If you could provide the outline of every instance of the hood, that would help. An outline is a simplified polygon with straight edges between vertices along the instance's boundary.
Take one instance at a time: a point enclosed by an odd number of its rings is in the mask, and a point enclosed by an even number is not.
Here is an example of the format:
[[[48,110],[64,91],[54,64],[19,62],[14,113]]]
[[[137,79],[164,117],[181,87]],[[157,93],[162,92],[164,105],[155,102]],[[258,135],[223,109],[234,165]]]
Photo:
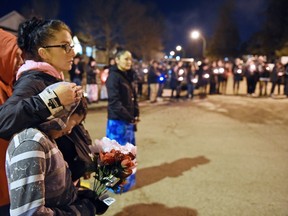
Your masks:
[[[19,79],[23,72],[33,70],[41,71],[55,77],[55,78],[59,79],[64,80],[64,76],[62,72],[60,74],[53,66],[46,62],[36,62],[32,60],[26,60],[24,64],[20,67],[16,75],[16,80],[18,80]]]
[[[15,56],[16,58],[17,49],[18,49],[16,36],[12,35],[12,34],[1,29],[0,30],[0,90],[6,94],[7,95],[4,95],[0,94],[0,102],[6,101],[6,99],[12,95],[13,84],[15,79],[14,62]]]

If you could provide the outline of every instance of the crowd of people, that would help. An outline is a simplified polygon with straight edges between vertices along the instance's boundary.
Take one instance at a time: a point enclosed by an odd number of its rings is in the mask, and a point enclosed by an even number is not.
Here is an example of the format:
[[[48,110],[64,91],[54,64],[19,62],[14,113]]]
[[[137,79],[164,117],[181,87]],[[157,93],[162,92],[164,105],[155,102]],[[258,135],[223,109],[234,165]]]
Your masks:
[[[148,100],[151,104],[164,99],[162,98],[168,96],[163,94],[165,89],[169,90],[171,99],[177,99],[182,98],[193,99],[195,95],[195,89],[199,95],[207,95],[220,94],[224,95],[231,91],[233,95],[245,94],[248,96],[268,96],[273,97],[276,95],[281,95],[288,96],[288,63],[282,64],[280,58],[271,63],[267,62],[263,56],[253,56],[245,59],[237,58],[229,61],[225,59],[211,60],[208,58],[204,58],[203,61],[185,61],[181,60],[177,61],[166,60],[152,60],[148,63],[143,62],[133,59],[132,68],[135,72],[133,80],[136,89],[137,95],[141,100]],[[109,67],[115,64],[115,58],[110,60],[111,63],[103,68],[97,67],[96,61],[94,64],[94,72],[92,72],[90,64],[90,59],[85,73],[84,69],[82,74],[86,74],[86,82],[81,79],[82,86],[86,85],[87,97],[90,102],[95,102],[108,99],[106,86],[106,82],[109,72]],[[77,67],[72,67],[70,74],[70,79],[73,83],[73,78],[72,71]],[[232,89],[228,89],[228,80],[232,81]],[[94,84],[93,90],[90,86],[92,79]],[[96,77],[102,81],[96,82]],[[242,88],[246,88],[244,93]],[[99,93],[98,89],[102,90]]]
[[[70,27],[60,20],[49,20],[33,17],[20,24],[17,38],[12,34],[0,29],[0,111],[1,115],[0,140],[0,184],[0,216],[27,215],[100,215],[105,213],[109,207],[109,202],[105,202],[107,195],[99,197],[93,189],[81,187],[80,178],[90,178],[91,169],[93,165],[91,148],[92,140],[83,123],[88,111],[87,101],[97,101],[97,92],[96,76],[99,72],[94,58],[90,58],[86,71],[88,80],[87,84],[88,100],[84,97],[83,79],[85,71],[84,66],[81,62],[81,56],[75,54]],[[136,126],[139,121],[139,111],[137,99],[133,83],[132,56],[129,51],[122,51],[116,54],[114,65],[108,65],[104,82],[108,101],[107,137],[116,140],[119,144],[124,145],[128,142],[135,145],[135,136]],[[124,186],[125,193],[135,185],[135,173]],[[69,72],[71,82],[65,82],[64,72]]]
[[[147,98],[152,104],[163,97],[163,89],[170,89],[171,94],[170,98],[180,99],[180,97],[189,99],[193,99],[196,89],[201,95],[216,94],[226,95],[228,91],[228,80],[233,81],[231,92],[235,95],[239,95],[241,85],[246,87],[245,92],[246,96],[266,96],[283,95],[288,97],[288,64],[282,64],[279,58],[274,63],[267,63],[262,56],[249,57],[245,60],[238,58],[232,61],[228,61],[224,59],[212,60],[205,58],[202,62],[198,61],[188,62],[180,61],[157,61],[153,60],[149,65],[136,66],[135,71],[137,72],[138,92],[139,97],[143,95],[143,84],[147,83],[148,89]],[[277,92],[274,91],[277,86]]]

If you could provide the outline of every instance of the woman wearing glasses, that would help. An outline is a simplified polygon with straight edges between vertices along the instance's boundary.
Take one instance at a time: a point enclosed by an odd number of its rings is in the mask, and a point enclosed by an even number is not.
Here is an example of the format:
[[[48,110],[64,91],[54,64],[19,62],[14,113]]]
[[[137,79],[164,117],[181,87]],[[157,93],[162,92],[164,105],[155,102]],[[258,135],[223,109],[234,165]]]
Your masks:
[[[41,92],[49,85],[63,80],[63,72],[71,69],[72,64],[75,53],[73,48],[71,32],[68,26],[60,20],[45,20],[33,18],[20,24],[18,31],[18,45],[21,49],[24,55],[25,62],[18,71],[16,77],[17,80],[14,86],[14,90],[13,94],[6,103],[7,109],[11,110],[9,116],[13,117],[13,106],[17,101],[25,99],[33,95],[36,95]],[[84,162],[78,168],[79,173],[72,173],[72,179],[77,180],[84,174],[86,165],[91,162],[89,155],[89,149],[87,145],[90,140],[80,139],[87,136],[82,135],[87,132],[82,129],[81,124],[74,127],[71,133],[64,136],[73,137],[69,139],[64,143],[56,141],[60,151],[61,147],[65,145],[65,149],[70,145],[69,154],[74,154],[74,161]],[[95,204],[88,201],[76,203],[76,209],[68,208],[67,205],[76,201],[77,197],[71,196],[66,196],[60,206],[56,206],[58,214],[72,214],[89,215],[93,215],[95,209],[90,207]],[[67,107],[63,107],[56,96],[54,99],[47,101],[51,109],[59,108],[63,110],[62,114],[66,111]],[[76,153],[81,143],[81,151],[87,153],[79,160],[79,155]],[[82,97],[82,92],[75,89],[75,101]],[[45,100],[51,94],[56,94],[52,91],[48,91],[40,97]],[[67,190],[67,185],[73,191],[73,185],[68,180],[66,185],[63,185],[63,190]],[[35,208],[40,205],[44,205],[49,208],[49,203],[42,203],[40,199],[39,202],[35,202]],[[11,205],[11,212],[15,212],[12,209],[20,207],[14,205],[13,201],[10,197]],[[32,115],[29,127],[36,127]],[[20,131],[13,130],[13,127],[10,125],[13,134]],[[16,124],[21,125],[21,118]],[[73,166],[78,165],[75,163],[68,166]],[[63,151],[64,158],[66,156]],[[24,182],[20,184],[28,184]],[[24,201],[23,207],[26,205]]]
[[[22,58],[22,52],[17,45],[17,38],[10,33],[0,29],[0,106],[0,126],[0,186],[0,216],[9,216],[9,203],[10,201],[8,191],[8,187],[5,169],[5,156],[8,144],[8,140],[11,136],[10,129],[6,126],[10,124],[14,131],[20,130],[29,126],[32,118],[35,124],[40,123],[52,114],[55,114],[52,109],[52,113],[48,108],[49,105],[44,102],[39,95],[43,93],[19,101],[11,106],[11,108],[5,109],[5,101],[12,95],[16,72],[24,62]],[[61,104],[65,106],[75,101],[75,94],[73,88],[76,84],[71,84],[59,87],[60,88],[54,88],[48,87],[56,93]],[[10,113],[13,108],[13,119],[5,113]],[[18,124],[20,117],[22,125]],[[49,90],[45,88],[44,92]],[[9,138],[4,139],[3,138],[7,137]]]

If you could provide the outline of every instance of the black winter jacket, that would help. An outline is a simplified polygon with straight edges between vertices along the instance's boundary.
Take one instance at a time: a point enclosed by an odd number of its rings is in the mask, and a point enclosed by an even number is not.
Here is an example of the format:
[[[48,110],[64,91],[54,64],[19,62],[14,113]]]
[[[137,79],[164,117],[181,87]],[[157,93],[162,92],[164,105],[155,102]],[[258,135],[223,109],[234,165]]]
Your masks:
[[[96,76],[97,76],[96,72],[94,72],[94,68],[89,65],[87,65],[86,70],[86,79],[87,83],[85,84],[97,84]]]
[[[54,77],[44,73],[33,71],[25,72],[15,84],[14,87],[13,94],[0,108],[0,137],[9,141],[13,135],[13,134],[17,133],[26,128],[37,125],[41,123],[47,119],[51,114],[49,110],[41,99],[38,95],[43,90],[49,85],[55,83],[59,81]],[[30,81],[33,80],[33,83]]]
[[[14,134],[31,127],[36,127],[47,119],[51,115],[45,104],[42,101],[39,96],[32,97],[30,100],[30,96],[37,95],[41,92],[48,86],[57,82],[62,81],[52,76],[42,72],[36,71],[27,71],[29,72],[24,72],[14,86],[13,95],[6,101],[4,105],[0,107],[0,113],[1,117],[0,124],[0,136],[9,140]],[[82,125],[76,125],[69,135],[66,135],[61,139],[56,140],[60,150],[64,150],[68,152],[62,152],[65,160],[68,162],[69,166],[73,166],[72,175],[73,181],[85,174],[86,170],[78,168],[88,167],[92,161],[89,155],[90,151],[87,145],[91,144],[91,141],[88,136],[81,133],[89,133],[80,127]],[[78,155],[79,149],[84,153],[80,155]],[[73,157],[74,162],[67,157]]]
[[[121,120],[125,121],[129,123],[133,123],[135,118],[135,117],[139,117],[139,108],[137,99],[137,95],[135,90],[133,80],[134,82],[134,74],[135,72],[131,70],[126,72],[120,71],[116,66],[111,68],[109,71],[109,75],[106,81],[106,85],[108,94],[108,119]]]

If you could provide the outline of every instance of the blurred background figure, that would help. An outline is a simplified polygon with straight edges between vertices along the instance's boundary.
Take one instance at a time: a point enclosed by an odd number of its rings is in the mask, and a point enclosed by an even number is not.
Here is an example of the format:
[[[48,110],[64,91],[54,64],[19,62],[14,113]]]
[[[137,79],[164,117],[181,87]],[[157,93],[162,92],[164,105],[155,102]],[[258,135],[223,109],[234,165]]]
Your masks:
[[[208,85],[210,81],[210,75],[212,72],[211,68],[208,61],[206,64],[205,62],[199,67],[198,74],[198,80],[199,94],[203,97],[205,97],[207,95],[208,91]]]
[[[162,97],[163,91],[166,84],[166,83],[168,76],[168,71],[165,63],[160,63],[158,67],[158,70],[160,74],[158,78],[159,88],[158,87],[157,97],[157,101],[159,100],[163,100]]]
[[[176,81],[176,98],[177,100],[180,99],[183,85],[186,80],[186,68],[184,67],[184,63],[183,61],[179,61],[176,66],[175,66],[173,70],[175,71],[177,80]],[[175,79],[174,77],[173,79]]]
[[[262,70],[259,71],[259,87],[260,93],[259,91],[259,96],[267,96],[268,94],[268,84],[270,80],[270,69],[268,64],[266,62],[263,66]]]
[[[228,75],[228,70],[223,61],[224,60],[218,60],[218,62],[217,63],[219,72],[218,77],[218,85],[219,83],[218,89],[218,93],[221,94],[226,94],[227,87]]]
[[[275,63],[275,65],[272,70],[271,75],[271,79],[272,85],[271,89],[270,96],[274,96],[275,87],[277,86],[278,90],[278,95],[280,95],[281,85],[282,83],[283,85],[284,72],[285,68],[284,67],[280,61],[281,60],[276,60]]]
[[[233,71],[233,94],[237,95],[239,94],[240,84],[240,83],[243,79],[243,71],[242,62],[240,58],[236,58],[235,61],[235,62],[233,66],[232,73]]]
[[[285,65],[285,69],[284,80],[284,92],[287,98],[288,96],[288,61]]]
[[[247,96],[251,96],[254,95],[256,87],[256,83],[257,78],[255,61],[252,59],[248,59],[246,63],[245,68],[244,74],[245,74],[247,85]]]
[[[106,81],[109,74],[110,69],[114,66],[115,66],[116,63],[114,58],[110,58],[109,60],[109,64],[105,66],[104,67],[101,73],[100,74],[101,83],[100,98],[102,100],[106,100],[108,99],[108,95],[106,85]]]
[[[194,95],[194,84],[195,80],[194,79],[196,78],[197,68],[196,64],[194,62],[190,62],[188,66],[186,80],[187,78],[187,96],[185,96],[189,99],[193,99]]]
[[[209,83],[210,85],[209,94],[217,94],[218,92],[218,77],[219,71],[217,65],[217,61],[213,61],[211,64],[211,70],[210,79],[210,83]]]
[[[95,59],[92,56],[91,58],[90,56],[89,61],[86,67],[86,88],[87,96],[89,103],[93,103],[98,102],[98,90],[97,79],[97,75],[100,74],[100,70],[97,68],[97,64]]]
[[[143,70],[144,68],[142,67],[142,63],[138,63],[140,62],[133,64],[133,69],[136,73],[137,79],[136,77],[137,89],[137,94],[139,98],[142,98],[143,96],[143,85],[145,82],[145,75]]]
[[[174,91],[175,93],[178,85],[178,82],[177,67],[176,63],[173,62],[169,71],[170,79],[170,83],[171,95],[170,97],[171,99],[175,97],[174,95]]]
[[[159,87],[159,78],[161,74],[158,67],[159,65],[159,63],[155,60],[153,60],[149,68],[148,73],[148,92],[150,103],[154,103],[157,102],[157,95]]]
[[[69,70],[70,80],[70,81],[75,83],[80,86],[82,85],[82,81],[84,72],[84,66],[82,61],[81,63],[81,55],[78,53],[77,53],[73,60],[73,62],[71,70]]]

